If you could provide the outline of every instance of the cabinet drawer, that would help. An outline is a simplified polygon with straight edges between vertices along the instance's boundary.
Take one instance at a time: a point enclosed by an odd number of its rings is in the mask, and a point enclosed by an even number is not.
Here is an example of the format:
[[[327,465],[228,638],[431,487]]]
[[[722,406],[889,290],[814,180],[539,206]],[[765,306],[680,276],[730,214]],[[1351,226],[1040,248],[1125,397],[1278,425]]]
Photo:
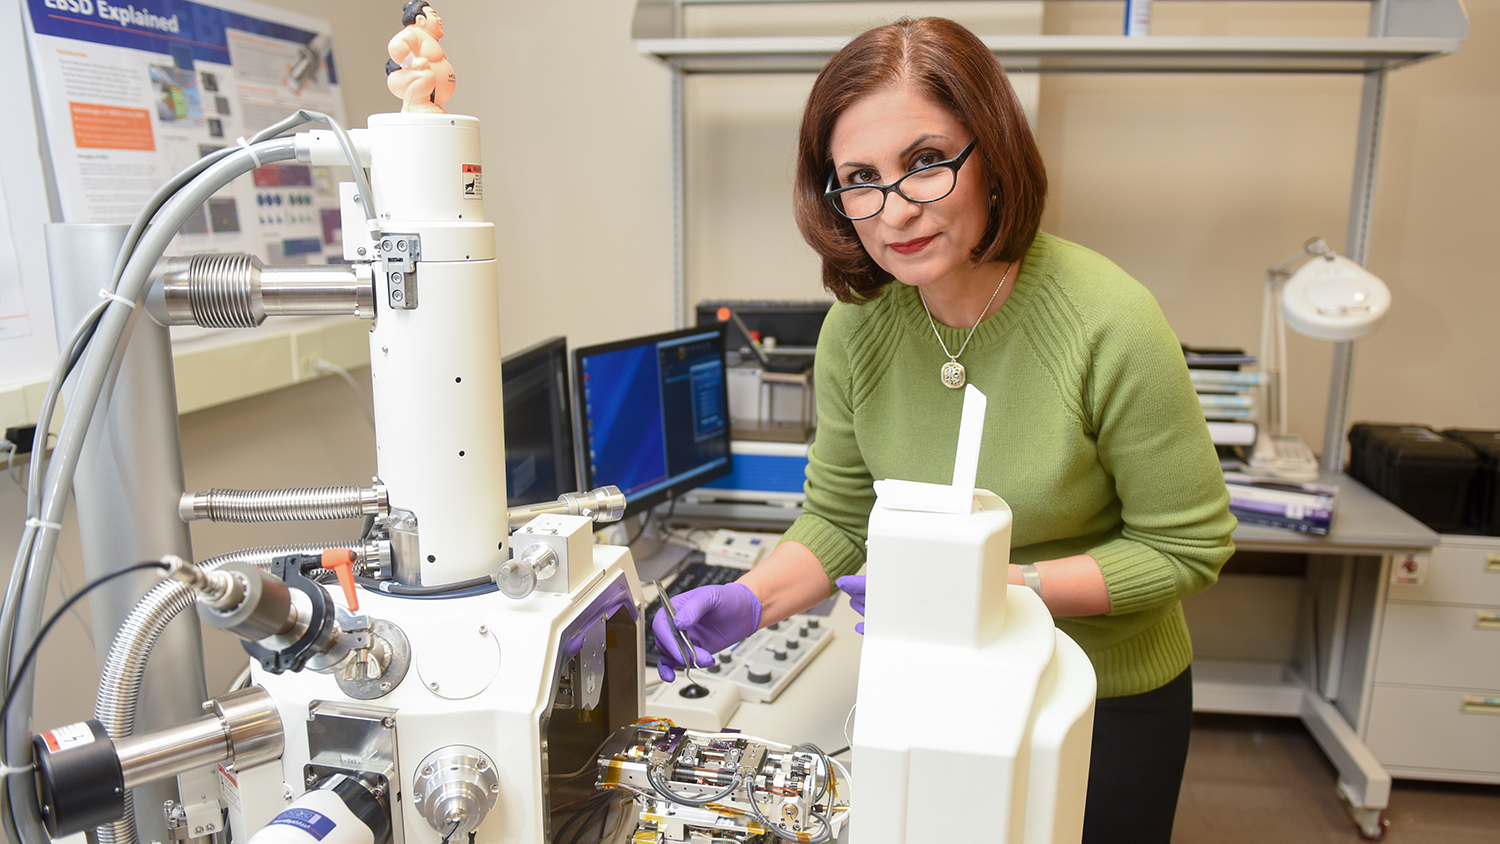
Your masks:
[[[1500,609],[1429,604],[1389,603],[1386,607],[1374,682],[1500,690]]]
[[[1500,774],[1500,694],[1437,689],[1387,687],[1376,685],[1373,695],[1366,744],[1383,765]]]
[[[1500,538],[1460,536],[1442,536],[1440,545],[1433,549],[1429,566],[1422,583],[1418,585],[1391,583],[1388,600],[1455,603],[1500,607]],[[1400,566],[1402,559],[1398,554],[1392,565]]]

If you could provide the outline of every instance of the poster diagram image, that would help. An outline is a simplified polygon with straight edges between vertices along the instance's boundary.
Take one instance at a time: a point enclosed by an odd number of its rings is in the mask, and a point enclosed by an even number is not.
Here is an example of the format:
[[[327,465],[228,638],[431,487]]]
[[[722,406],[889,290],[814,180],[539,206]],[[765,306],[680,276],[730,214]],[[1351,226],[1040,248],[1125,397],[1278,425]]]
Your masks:
[[[197,124],[203,121],[201,98],[195,75],[191,70],[184,72],[176,68],[152,64],[148,70],[155,94],[157,119],[164,123],[187,121]]]
[[[30,56],[63,219],[69,222],[130,223],[163,183],[208,152],[234,144],[304,108],[345,120],[330,23],[245,0],[158,0],[147,7],[61,0],[23,0]],[[322,210],[339,208],[338,177],[324,167],[276,174],[270,184],[239,180],[205,203],[182,228],[168,252],[250,252],[268,262],[315,263],[342,256],[341,244],[325,224]]]

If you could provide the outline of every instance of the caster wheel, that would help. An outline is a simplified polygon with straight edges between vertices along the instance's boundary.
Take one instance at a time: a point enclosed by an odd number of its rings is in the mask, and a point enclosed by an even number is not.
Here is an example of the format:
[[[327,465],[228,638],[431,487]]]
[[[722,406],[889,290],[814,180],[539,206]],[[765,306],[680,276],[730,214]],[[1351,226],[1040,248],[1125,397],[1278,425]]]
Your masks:
[[[1390,824],[1383,814],[1377,813],[1371,822],[1358,823],[1358,831],[1360,836],[1364,841],[1378,842],[1384,839]]]

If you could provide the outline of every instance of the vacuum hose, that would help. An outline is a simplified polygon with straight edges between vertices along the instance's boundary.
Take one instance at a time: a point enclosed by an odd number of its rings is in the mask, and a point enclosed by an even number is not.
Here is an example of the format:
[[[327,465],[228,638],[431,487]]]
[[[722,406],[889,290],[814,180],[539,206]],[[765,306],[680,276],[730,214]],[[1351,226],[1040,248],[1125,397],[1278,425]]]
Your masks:
[[[102,675],[94,715],[110,738],[118,741],[133,734],[143,678],[152,648],[170,622],[179,614],[195,605],[196,593],[188,584],[168,580],[157,585],[142,598],[123,623],[112,644]],[[328,548],[363,548],[363,543],[329,543],[323,543],[255,548],[211,558],[198,565],[201,570],[211,571],[231,562],[243,562],[266,570],[273,558],[290,554],[316,554]],[[121,819],[98,828],[99,844],[138,844],[131,792],[127,789],[124,793],[125,814]]]

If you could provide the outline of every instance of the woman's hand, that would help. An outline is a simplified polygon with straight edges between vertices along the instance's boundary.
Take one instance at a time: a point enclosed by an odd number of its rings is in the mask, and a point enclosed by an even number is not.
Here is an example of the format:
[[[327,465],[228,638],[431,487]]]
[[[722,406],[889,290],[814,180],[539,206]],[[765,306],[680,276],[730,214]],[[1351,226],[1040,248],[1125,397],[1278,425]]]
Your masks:
[[[739,583],[701,587],[671,598],[678,629],[685,633],[695,652],[693,667],[713,665],[716,652],[745,639],[759,629],[762,607],[760,601],[749,588]],[[652,623],[659,653],[658,673],[665,682],[675,681],[675,669],[686,666],[679,640],[664,609],[658,611]]]
[[[851,608],[862,616],[865,614],[866,575],[848,575],[837,579],[836,584],[839,589],[849,595]],[[864,634],[864,623],[860,621],[855,628],[857,633]]]

